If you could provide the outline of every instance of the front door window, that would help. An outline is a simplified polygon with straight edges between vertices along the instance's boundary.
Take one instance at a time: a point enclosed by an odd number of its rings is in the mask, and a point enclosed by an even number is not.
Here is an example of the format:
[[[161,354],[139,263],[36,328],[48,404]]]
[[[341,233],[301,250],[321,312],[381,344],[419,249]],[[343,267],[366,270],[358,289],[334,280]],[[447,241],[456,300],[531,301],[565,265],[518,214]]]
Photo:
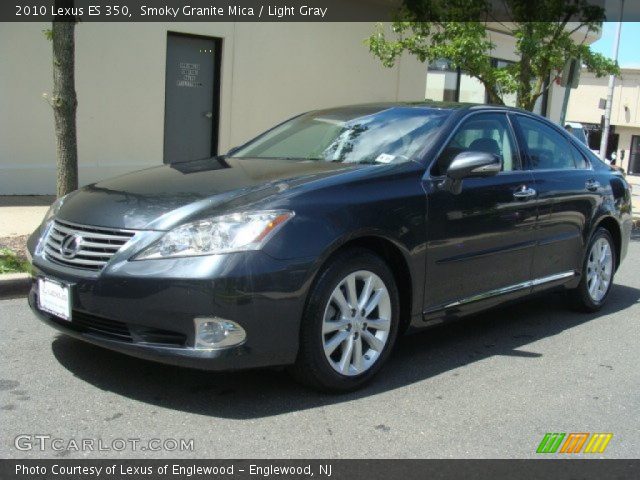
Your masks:
[[[443,174],[455,156],[464,151],[479,151],[496,155],[502,160],[502,171],[512,171],[519,168],[519,161],[510,127],[505,115],[496,113],[476,115],[467,120],[458,130],[443,151],[438,160],[436,167],[439,175]]]

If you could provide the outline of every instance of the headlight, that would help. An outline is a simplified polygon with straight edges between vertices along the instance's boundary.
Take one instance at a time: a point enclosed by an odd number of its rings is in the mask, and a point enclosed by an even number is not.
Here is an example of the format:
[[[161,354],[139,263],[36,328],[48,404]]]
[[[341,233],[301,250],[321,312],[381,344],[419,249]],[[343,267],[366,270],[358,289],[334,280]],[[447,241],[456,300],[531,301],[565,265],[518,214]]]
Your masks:
[[[46,213],[42,222],[44,224],[45,224],[54,217],[56,216],[60,209],[66,197],[66,195],[64,196],[59,198],[51,205]]]
[[[210,218],[182,225],[168,232],[157,242],[136,256],[133,260],[208,255],[260,249],[284,224],[294,216],[294,212],[278,210],[244,212]]]

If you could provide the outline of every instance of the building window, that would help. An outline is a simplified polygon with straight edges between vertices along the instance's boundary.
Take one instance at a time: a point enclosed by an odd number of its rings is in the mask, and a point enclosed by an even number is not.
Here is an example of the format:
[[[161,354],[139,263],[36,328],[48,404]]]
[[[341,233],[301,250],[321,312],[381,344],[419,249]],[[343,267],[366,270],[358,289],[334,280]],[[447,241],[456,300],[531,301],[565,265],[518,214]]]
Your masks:
[[[511,94],[505,94],[501,95],[506,106],[515,107],[517,99],[517,93],[513,93]],[[515,63],[510,61],[498,59],[496,58],[492,58],[492,66],[495,68],[503,68]]]
[[[428,65],[425,100],[484,104],[489,103],[486,89],[478,79],[467,74],[459,68],[454,68],[447,59],[438,59]],[[542,115],[546,114],[547,91],[543,94],[535,104],[534,112]],[[506,106],[516,106],[517,94],[501,95]],[[492,58],[492,66],[497,67],[505,67],[513,63],[507,60]]]
[[[426,92],[425,98],[428,100],[452,102],[458,101],[459,95],[458,91],[459,69],[455,69],[451,66],[450,62],[444,59],[440,59],[429,64],[427,77]]]
[[[460,74],[459,91],[459,101],[465,103],[488,103],[488,100],[485,87],[478,79],[461,72]]]

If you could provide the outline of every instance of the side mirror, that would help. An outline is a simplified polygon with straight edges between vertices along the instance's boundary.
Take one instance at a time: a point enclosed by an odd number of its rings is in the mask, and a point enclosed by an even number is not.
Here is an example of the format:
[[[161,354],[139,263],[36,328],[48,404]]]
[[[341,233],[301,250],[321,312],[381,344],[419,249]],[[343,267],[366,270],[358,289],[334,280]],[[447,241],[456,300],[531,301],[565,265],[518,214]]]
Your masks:
[[[455,157],[447,170],[446,175],[452,179],[457,180],[472,177],[486,177],[495,175],[501,171],[501,161],[499,157],[491,153],[472,151],[466,151],[460,153]]]
[[[496,175],[501,171],[502,165],[501,159],[496,155],[490,153],[477,151],[467,151],[459,153],[453,160],[446,171],[446,179],[441,183],[440,187],[445,188],[456,194],[460,193],[463,179],[475,177],[487,177]]]

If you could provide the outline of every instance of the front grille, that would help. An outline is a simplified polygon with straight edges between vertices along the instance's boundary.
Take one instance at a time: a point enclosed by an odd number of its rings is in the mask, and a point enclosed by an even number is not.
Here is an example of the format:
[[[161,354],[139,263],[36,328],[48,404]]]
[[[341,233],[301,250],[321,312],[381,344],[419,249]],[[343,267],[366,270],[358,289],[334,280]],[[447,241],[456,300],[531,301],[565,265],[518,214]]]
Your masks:
[[[49,261],[62,265],[75,268],[97,271],[101,270],[111,258],[115,254],[135,235],[135,231],[72,224],[61,220],[55,220],[46,240],[44,254]],[[63,247],[68,239],[75,238],[75,252],[70,253],[67,248],[66,255]]]

